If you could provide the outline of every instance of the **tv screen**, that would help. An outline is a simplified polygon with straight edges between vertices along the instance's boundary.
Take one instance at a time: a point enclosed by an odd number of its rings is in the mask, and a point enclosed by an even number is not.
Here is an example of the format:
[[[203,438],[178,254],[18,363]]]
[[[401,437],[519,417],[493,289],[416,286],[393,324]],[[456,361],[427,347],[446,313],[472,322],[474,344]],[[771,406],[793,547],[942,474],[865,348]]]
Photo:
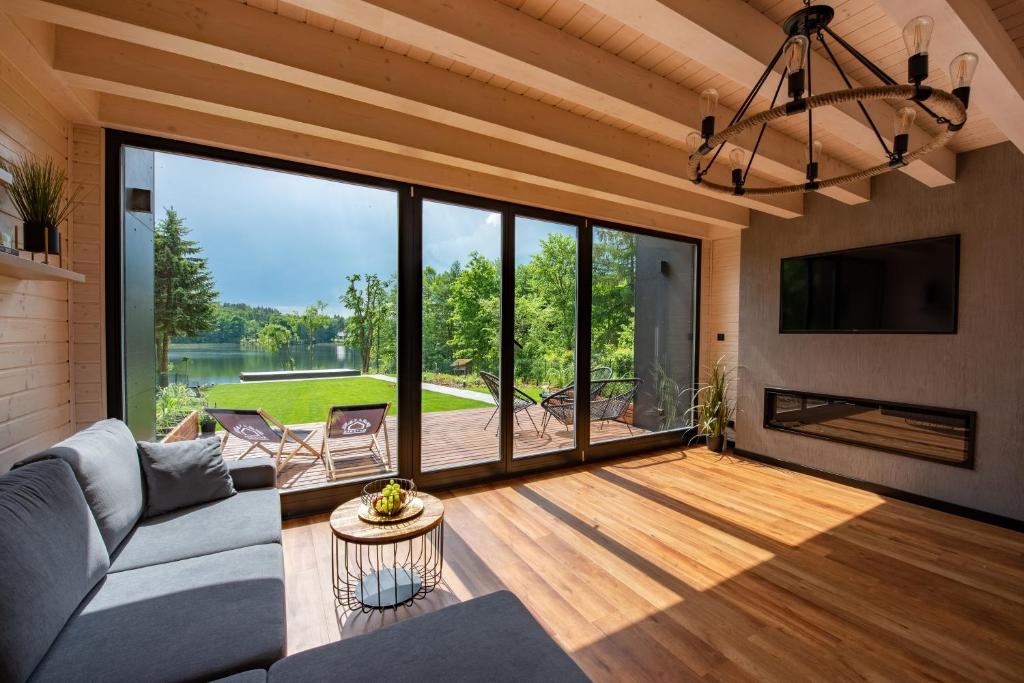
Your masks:
[[[866,247],[843,251],[783,259],[781,269],[780,332],[956,333],[957,315],[959,235]]]

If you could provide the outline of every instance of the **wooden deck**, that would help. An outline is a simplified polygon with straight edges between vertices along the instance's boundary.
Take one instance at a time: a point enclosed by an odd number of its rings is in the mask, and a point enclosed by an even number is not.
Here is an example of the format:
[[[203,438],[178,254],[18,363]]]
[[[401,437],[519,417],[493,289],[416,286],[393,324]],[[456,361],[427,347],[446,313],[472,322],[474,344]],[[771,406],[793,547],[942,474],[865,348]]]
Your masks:
[[[495,431],[497,418],[485,429],[493,407],[428,413],[424,414],[421,439],[423,469],[427,471],[496,461],[498,457],[498,443]],[[529,415],[520,412],[514,434],[515,458],[572,447],[574,433],[554,421],[541,436],[534,429],[534,423],[540,430],[544,411],[538,406],[529,408]],[[360,448],[335,457],[336,482],[388,474],[387,465],[368,450],[369,441],[352,438],[330,443],[333,448]],[[278,485],[280,489],[295,490],[319,486],[330,482],[324,464],[319,458],[303,454],[297,455],[278,474]],[[593,441],[611,440],[630,436],[629,427],[620,423],[603,423],[592,427]],[[391,447],[392,465],[397,467],[397,418],[387,417],[386,426]],[[322,422],[290,425],[296,429],[317,430],[308,443],[319,451],[323,442]],[[224,450],[224,458],[237,459],[250,444],[230,436]],[[645,431],[632,427],[634,435]],[[383,448],[383,434],[378,440]]]

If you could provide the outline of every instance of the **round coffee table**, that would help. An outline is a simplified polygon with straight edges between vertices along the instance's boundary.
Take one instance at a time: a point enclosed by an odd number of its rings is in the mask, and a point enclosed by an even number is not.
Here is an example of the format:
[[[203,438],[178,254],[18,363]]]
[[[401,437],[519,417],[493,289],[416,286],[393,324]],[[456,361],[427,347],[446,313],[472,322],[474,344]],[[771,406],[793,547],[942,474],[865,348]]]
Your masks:
[[[424,505],[423,512],[412,519],[393,523],[369,523],[359,518],[360,499],[351,500],[335,509],[330,519],[333,536],[332,569],[334,595],[338,604],[352,611],[384,611],[411,604],[431,592],[440,581],[443,567],[444,505],[439,499],[428,494],[418,493]]]

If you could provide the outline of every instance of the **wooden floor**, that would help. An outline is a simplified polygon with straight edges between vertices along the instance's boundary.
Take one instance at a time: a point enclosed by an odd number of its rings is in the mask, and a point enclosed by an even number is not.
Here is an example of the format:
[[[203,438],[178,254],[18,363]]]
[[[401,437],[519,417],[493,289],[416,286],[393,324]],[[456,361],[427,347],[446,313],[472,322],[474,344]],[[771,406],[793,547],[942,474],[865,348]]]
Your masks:
[[[481,408],[429,413],[424,414],[421,435],[423,469],[427,471],[457,466],[496,461],[498,457],[497,418],[486,427],[494,408]],[[520,412],[513,433],[515,457],[573,447],[574,434],[562,425],[553,421],[540,433],[544,411],[538,406],[532,406],[528,411]],[[368,449],[369,439],[350,438],[331,442],[331,449],[355,449],[335,456],[335,466],[339,481],[367,478],[389,472],[384,462]],[[304,454],[295,456],[278,474],[278,485],[280,489],[295,490],[320,486],[330,483],[323,462],[317,457]],[[595,424],[591,431],[594,442],[621,438],[646,432],[617,422]],[[224,458],[236,459],[249,448],[249,443],[231,436],[224,449]],[[292,425],[296,429],[317,430],[308,443],[319,452],[323,441],[322,422]],[[397,421],[393,416],[386,419],[393,464],[397,462]],[[383,449],[384,443],[382,434],[378,441]]]
[[[696,448],[556,472],[496,485],[439,494],[446,503],[445,571],[443,588],[395,616],[336,614],[330,589],[330,534],[325,515],[286,522],[284,531],[289,649],[292,653],[503,588],[515,592],[558,642],[596,681],[1011,681],[1024,679],[1024,535],[886,498],[819,479]],[[515,647],[515,643],[494,643],[494,648]]]

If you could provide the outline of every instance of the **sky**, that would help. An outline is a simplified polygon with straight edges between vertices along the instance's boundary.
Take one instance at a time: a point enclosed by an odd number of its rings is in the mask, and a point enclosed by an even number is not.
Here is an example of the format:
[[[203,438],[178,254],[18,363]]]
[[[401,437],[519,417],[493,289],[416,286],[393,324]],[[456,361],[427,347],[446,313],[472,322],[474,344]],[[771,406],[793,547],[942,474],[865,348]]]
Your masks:
[[[156,220],[163,220],[167,208],[174,208],[191,231],[190,238],[201,244],[223,302],[271,306],[283,311],[298,311],[320,299],[327,303],[330,314],[347,314],[338,300],[347,286],[345,276],[354,273],[373,273],[391,278],[397,271],[398,197],[394,191],[174,154],[156,153],[155,176]],[[454,260],[465,261],[474,250],[493,260],[500,255],[500,214],[479,209],[425,201],[423,209],[424,233],[424,264],[445,270]],[[516,263],[524,263],[540,249],[540,240],[553,231],[574,235],[574,227],[532,219],[516,218]]]

